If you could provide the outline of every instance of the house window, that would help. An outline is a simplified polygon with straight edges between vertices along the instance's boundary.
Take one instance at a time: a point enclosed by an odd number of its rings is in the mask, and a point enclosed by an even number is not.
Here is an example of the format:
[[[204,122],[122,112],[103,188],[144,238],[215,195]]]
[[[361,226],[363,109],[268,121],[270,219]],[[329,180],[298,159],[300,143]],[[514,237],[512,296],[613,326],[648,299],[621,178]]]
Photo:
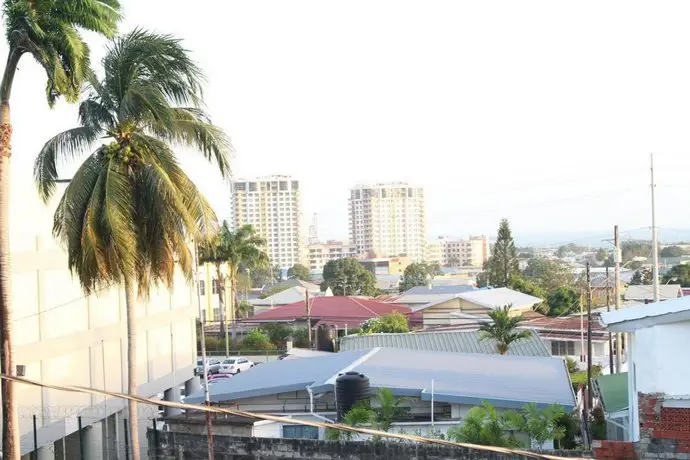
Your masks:
[[[575,355],[574,342],[568,341],[559,341],[553,340],[555,341],[551,341],[552,355],[557,356],[571,356]]]
[[[203,280],[199,280],[198,284],[199,294],[201,296],[205,296],[205,283]]]
[[[283,425],[283,438],[292,439],[311,439],[318,440],[318,428],[309,426],[291,425]]]
[[[212,282],[212,294],[218,294],[220,282],[220,280],[218,280],[214,279]]]

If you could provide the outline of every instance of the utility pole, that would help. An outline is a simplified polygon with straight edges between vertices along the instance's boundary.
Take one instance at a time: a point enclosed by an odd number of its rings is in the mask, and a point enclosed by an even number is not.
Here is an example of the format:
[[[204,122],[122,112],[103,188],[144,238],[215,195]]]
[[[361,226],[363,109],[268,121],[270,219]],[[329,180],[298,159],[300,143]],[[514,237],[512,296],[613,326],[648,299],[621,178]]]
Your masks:
[[[201,302],[199,276],[199,253],[196,241],[194,241],[195,261],[195,273],[197,297],[200,320],[201,328],[201,337],[200,341],[201,345],[203,377],[204,394],[205,404],[211,407],[210,396],[210,392],[208,382],[208,364],[206,351],[205,332],[205,327],[206,319],[201,310]],[[208,459],[214,460],[213,434],[212,427],[211,412],[207,411],[205,415],[206,417],[207,437]],[[209,285],[207,288],[212,289]]]
[[[591,312],[592,296],[590,270],[590,263],[587,261],[586,268],[587,292],[587,407],[591,408],[593,402],[592,383],[592,343]]]
[[[312,347],[312,341],[311,318],[311,308],[309,302],[309,290],[305,288],[305,305],[307,317],[307,327],[308,337],[309,349],[313,348]]]
[[[615,265],[614,270],[614,281],[615,309],[617,312],[620,308],[620,272],[621,254],[619,232],[618,225],[614,225],[614,261]],[[616,373],[621,373],[622,357],[622,333],[616,333]]]
[[[609,362],[609,371],[612,375],[614,372],[614,357],[612,339],[612,335],[609,331],[608,336]],[[606,269],[606,304],[607,312],[610,312],[610,287],[609,268],[607,264]]]
[[[653,153],[650,153],[651,192],[651,201],[652,223],[652,249],[653,271],[653,301],[658,303],[660,299],[659,294],[659,271],[658,248],[658,242],[655,209],[655,193],[654,170]]]

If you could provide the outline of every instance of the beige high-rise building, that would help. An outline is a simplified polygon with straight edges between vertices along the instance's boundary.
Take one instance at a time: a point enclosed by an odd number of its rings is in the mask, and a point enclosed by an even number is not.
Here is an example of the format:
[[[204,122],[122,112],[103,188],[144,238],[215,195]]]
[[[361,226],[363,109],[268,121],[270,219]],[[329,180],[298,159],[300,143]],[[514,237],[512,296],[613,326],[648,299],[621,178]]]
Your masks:
[[[250,223],[267,242],[267,252],[271,260],[271,264],[286,268],[300,262],[302,245],[300,224],[301,218],[301,210],[299,186],[299,182],[288,176],[268,176],[247,180],[239,179],[232,182],[233,199],[233,221],[235,228]]]
[[[349,207],[349,220],[350,242],[356,245],[359,253],[365,253],[372,257],[385,257],[405,255],[416,261],[423,260],[425,245],[425,206],[423,189],[411,186],[406,183],[382,183],[378,184],[356,186],[350,190]]]
[[[487,237],[483,236],[472,236],[468,239],[457,239],[441,237],[437,240],[426,245],[425,259],[429,262],[437,262],[444,266],[471,267],[482,268],[484,264],[488,259],[490,255],[489,241]]]

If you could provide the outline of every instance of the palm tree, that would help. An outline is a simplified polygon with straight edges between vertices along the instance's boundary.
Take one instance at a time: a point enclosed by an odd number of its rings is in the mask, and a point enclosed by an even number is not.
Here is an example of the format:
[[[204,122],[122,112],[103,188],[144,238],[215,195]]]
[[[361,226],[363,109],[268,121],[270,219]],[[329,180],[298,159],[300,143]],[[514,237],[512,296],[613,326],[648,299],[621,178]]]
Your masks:
[[[77,102],[84,79],[90,72],[89,48],[81,37],[79,30],[85,29],[110,38],[114,36],[121,16],[119,0],[95,0],[75,2],[59,2],[48,0],[4,0],[2,6],[6,38],[8,42],[8,56],[0,85],[0,317],[2,337],[2,351],[0,355],[0,370],[6,374],[13,374],[12,341],[12,315],[9,288],[10,278],[9,249],[9,222],[8,212],[12,126],[10,116],[10,104],[12,88],[19,62],[25,54],[31,55],[43,68],[48,80],[46,89],[48,102],[51,107],[61,95],[69,102]],[[1,383],[2,415],[2,447],[5,459],[15,460],[19,458],[19,441],[18,420],[14,395],[14,384],[3,379]]]
[[[234,232],[229,229],[228,223],[224,221],[216,238],[208,244],[202,247],[202,254],[201,259],[215,263],[220,267],[220,263],[227,263],[227,279],[230,284],[230,302],[229,311],[233,311],[235,317],[240,317],[241,313],[238,308],[239,303],[236,298],[237,283],[240,266],[265,268],[269,266],[269,258],[264,249],[266,242],[251,225],[243,225]],[[226,349],[229,341],[226,338]],[[223,303],[219,307],[224,308]]]
[[[506,354],[511,344],[516,341],[531,337],[531,331],[527,330],[517,330],[520,324],[525,319],[523,315],[510,315],[511,305],[507,305],[492,311],[488,314],[492,322],[482,324],[479,329],[481,332],[481,340],[491,339],[496,342],[496,349],[499,354]]]
[[[172,145],[187,146],[198,149],[208,161],[215,163],[224,177],[228,174],[230,144],[223,131],[211,124],[203,109],[200,84],[204,76],[179,41],[167,35],[159,35],[137,29],[115,40],[108,48],[103,61],[105,76],[101,81],[89,76],[88,95],[79,108],[80,126],[57,135],[46,143],[36,159],[34,173],[40,195],[46,200],[55,192],[58,162],[86,151],[92,151],[78,169],[62,196],[54,216],[54,233],[66,246],[69,266],[87,294],[101,287],[116,284],[124,287],[126,299],[128,342],[128,394],[137,393],[135,293],[146,298],[151,287],[160,283],[171,289],[177,265],[189,280],[193,271],[193,257],[188,246],[189,238],[200,239],[217,231],[217,222],[213,210],[180,166]],[[133,458],[138,459],[140,454],[138,436],[136,403],[129,401],[130,435]],[[111,138],[110,144],[94,145],[102,138]]]

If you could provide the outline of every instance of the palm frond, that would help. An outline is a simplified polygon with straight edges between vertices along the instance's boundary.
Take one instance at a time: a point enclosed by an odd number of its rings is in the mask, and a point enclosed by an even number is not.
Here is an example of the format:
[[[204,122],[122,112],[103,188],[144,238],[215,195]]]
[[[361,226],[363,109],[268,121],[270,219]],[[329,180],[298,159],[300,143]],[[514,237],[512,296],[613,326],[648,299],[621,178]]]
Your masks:
[[[44,144],[35,161],[34,166],[34,178],[38,187],[39,194],[44,201],[48,201],[55,189],[55,181],[58,177],[57,166],[58,160],[66,161],[86,152],[98,138],[100,133],[98,130],[90,126],[82,126],[65,131],[55,136]]]

